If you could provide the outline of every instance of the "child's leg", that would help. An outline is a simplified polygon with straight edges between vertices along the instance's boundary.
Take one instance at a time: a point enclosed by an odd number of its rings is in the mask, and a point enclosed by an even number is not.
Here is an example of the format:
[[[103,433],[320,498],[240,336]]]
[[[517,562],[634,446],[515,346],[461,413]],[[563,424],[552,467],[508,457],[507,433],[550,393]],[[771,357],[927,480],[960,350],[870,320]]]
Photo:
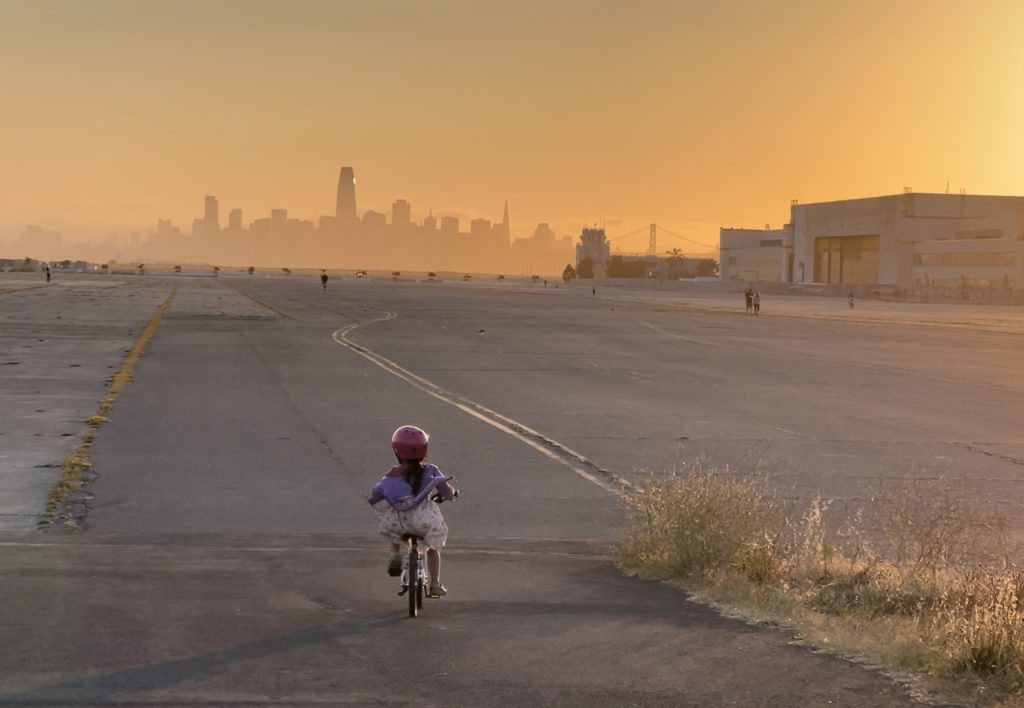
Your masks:
[[[441,584],[440,571],[441,559],[439,551],[431,547],[427,552],[427,561],[432,583]]]

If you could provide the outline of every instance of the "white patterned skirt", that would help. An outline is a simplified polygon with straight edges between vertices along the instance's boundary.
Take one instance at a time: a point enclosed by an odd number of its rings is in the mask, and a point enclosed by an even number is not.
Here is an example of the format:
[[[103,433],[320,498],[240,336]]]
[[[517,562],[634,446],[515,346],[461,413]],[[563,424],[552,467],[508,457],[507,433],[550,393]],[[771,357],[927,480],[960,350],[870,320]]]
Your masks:
[[[429,548],[440,549],[446,545],[448,528],[438,505],[434,501],[426,500],[410,510],[399,512],[386,500],[382,500],[372,505],[380,522],[380,534],[395,543],[402,543],[402,534],[414,534],[423,539],[423,543]]]

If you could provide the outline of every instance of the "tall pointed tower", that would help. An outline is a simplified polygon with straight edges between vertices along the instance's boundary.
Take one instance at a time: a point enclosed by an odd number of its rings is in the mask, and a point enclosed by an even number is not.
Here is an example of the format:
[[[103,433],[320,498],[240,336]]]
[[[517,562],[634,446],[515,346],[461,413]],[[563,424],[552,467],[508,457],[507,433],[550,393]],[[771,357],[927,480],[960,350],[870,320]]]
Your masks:
[[[336,212],[337,224],[344,227],[356,223],[357,219],[354,170],[347,166],[341,168],[337,189]]]
[[[501,226],[501,231],[507,245],[511,243],[508,199],[505,199],[503,219]]]

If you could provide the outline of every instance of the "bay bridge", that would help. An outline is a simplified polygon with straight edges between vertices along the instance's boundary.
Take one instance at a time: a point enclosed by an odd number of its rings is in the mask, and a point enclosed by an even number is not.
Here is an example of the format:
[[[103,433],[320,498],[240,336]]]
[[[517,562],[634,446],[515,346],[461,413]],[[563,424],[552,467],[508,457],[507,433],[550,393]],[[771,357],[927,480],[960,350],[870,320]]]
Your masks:
[[[646,254],[628,254],[631,255],[644,255],[653,256],[658,255],[658,236],[659,232],[677,241],[702,248],[701,253],[717,252],[717,245],[709,245],[681,235],[655,223],[648,225],[635,230],[606,239],[606,243],[610,244],[640,235],[644,232],[648,233],[648,246]],[[682,255],[680,249],[676,248],[665,252],[674,255]]]

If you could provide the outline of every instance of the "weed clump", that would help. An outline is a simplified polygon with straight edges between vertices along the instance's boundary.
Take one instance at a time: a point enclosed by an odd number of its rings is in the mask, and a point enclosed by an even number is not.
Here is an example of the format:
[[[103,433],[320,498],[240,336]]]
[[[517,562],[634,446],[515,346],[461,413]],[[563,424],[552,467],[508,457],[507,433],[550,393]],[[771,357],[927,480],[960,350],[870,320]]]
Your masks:
[[[805,502],[785,501],[761,478],[747,478],[697,465],[661,475],[649,474],[624,494],[629,528],[617,551],[620,564],[627,570],[647,577],[678,581],[702,598],[751,616],[788,624],[810,639],[871,657],[898,669],[915,671],[935,688],[977,701],[1024,698],[1024,573],[1011,563],[1002,521],[947,480],[913,481],[879,487],[870,502],[855,510],[836,510],[831,501],[818,498]]]
[[[747,478],[719,476],[696,467],[684,474],[675,473],[626,490],[632,532],[620,548],[620,556],[636,570],[655,576],[685,578],[697,575],[709,575],[728,569],[741,570],[762,581],[775,576],[778,560],[776,552],[777,541],[784,519],[778,500]]]

